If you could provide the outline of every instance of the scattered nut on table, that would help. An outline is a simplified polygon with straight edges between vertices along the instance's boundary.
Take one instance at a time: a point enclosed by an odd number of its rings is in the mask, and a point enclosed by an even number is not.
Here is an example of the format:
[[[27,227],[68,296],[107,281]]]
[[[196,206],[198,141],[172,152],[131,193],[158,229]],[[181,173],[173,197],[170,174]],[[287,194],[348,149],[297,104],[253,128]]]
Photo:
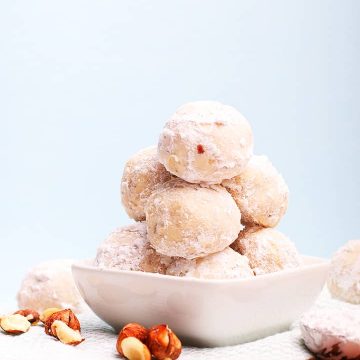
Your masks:
[[[68,326],[67,324],[60,320],[55,320],[51,325],[51,333],[64,344],[76,346],[85,340],[81,335],[79,330],[75,330]]]
[[[17,311],[13,314],[18,314],[24,316],[31,324],[33,326],[37,325],[40,319],[40,316],[38,312],[34,310],[30,309],[22,309]]]
[[[147,346],[138,339],[139,338],[133,337],[126,337],[126,338],[122,340],[121,345],[122,355],[126,357],[127,359],[132,360],[151,360],[151,354]]]
[[[182,345],[180,341],[173,331],[165,324],[160,324],[150,328],[147,341],[147,345],[152,355],[158,360],[175,360],[181,355]]]
[[[53,307],[55,308],[49,308],[45,309],[41,315],[40,316],[40,321],[44,323],[45,325],[46,320],[53,314],[60,311],[65,310],[63,309]]]
[[[49,335],[54,336],[56,337],[56,333],[55,335],[52,330],[52,326],[53,322],[57,320],[61,321],[67,325],[71,329],[76,331],[80,331],[81,330],[80,323],[76,316],[71,309],[66,309],[54,313],[48,317],[45,323],[45,333]]]
[[[120,331],[116,345],[117,351],[123,356],[130,360],[150,360],[152,356],[158,360],[175,360],[180,356],[182,344],[178,338],[167,325],[163,324],[157,325],[149,329],[147,329],[141,325],[136,323],[129,323]]]
[[[0,325],[2,329],[6,332],[10,334],[21,334],[27,332],[31,326],[31,324],[26,317],[23,316],[19,314],[14,314],[12,315],[6,316],[2,318],[1,319]]]
[[[123,327],[123,328],[120,332],[118,337],[116,346],[117,350],[121,355],[125,356],[124,352],[122,348],[122,344],[125,339],[130,337],[138,339],[141,343],[145,344],[147,340],[149,330],[142,326],[142,325],[135,323],[130,323]]]

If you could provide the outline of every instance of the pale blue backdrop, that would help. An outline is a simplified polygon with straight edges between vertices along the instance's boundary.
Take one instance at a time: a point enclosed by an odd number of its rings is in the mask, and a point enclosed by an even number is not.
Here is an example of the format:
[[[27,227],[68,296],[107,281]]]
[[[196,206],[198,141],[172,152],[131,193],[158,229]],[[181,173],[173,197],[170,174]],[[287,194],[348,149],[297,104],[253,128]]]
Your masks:
[[[130,222],[119,201],[119,184],[125,160],[138,149],[155,143],[165,120],[181,103],[201,99],[216,99],[237,107],[251,122],[255,136],[255,153],[268,155],[283,174],[291,190],[290,208],[280,228],[292,238],[303,253],[328,257],[348,239],[360,237],[359,217],[360,211],[360,141],[360,1],[286,1],[96,1],[92,0],[32,1],[3,0],[0,4],[0,144],[1,148],[0,189],[1,296],[13,297],[24,271],[30,266],[48,258],[68,257],[81,258],[93,256],[99,242],[115,227]]]

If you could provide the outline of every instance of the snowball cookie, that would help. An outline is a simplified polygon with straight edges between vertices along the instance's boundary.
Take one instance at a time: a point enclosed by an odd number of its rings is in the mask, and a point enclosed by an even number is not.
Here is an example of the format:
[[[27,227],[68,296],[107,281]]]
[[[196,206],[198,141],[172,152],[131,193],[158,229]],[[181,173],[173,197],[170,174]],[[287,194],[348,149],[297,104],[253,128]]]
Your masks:
[[[87,308],[78,291],[72,276],[71,265],[74,261],[67,259],[60,259],[41,263],[30,270],[22,281],[21,287],[17,295],[18,307],[22,309],[30,308],[35,310],[41,312],[50,307],[65,308],[70,308],[76,312],[80,312]]]
[[[327,284],[331,294],[335,297],[348,302],[356,304],[360,304],[360,240],[354,240],[350,241],[337,251],[332,260]]]
[[[169,172],[191,183],[221,183],[222,180],[231,178],[241,173],[252,155],[253,143],[252,130],[247,120],[234,108],[215,101],[198,101],[185,104],[178,109],[167,122],[160,136],[158,147],[159,160]]]
[[[151,248],[147,238],[146,222],[138,222],[133,224],[117,228],[116,230],[111,233],[98,249],[94,264],[96,266],[105,269],[112,269],[125,270],[140,271],[164,273],[167,265],[171,260],[171,258],[158,254]]]
[[[231,246],[236,251],[249,258],[250,267],[254,270],[255,276],[287,269],[299,267],[301,263],[301,259],[295,246],[284,234],[272,228],[252,227],[241,231],[238,238]]]
[[[228,247],[223,250],[223,251],[200,258],[189,260],[179,258],[173,261],[167,269],[166,273],[167,275],[191,277],[207,279],[221,279],[244,278],[254,277],[252,269],[250,268],[248,259]]]
[[[125,166],[121,183],[121,199],[126,211],[129,216],[137,221],[145,220],[145,216],[144,207],[147,199],[157,184],[163,183],[171,179],[172,176],[158,160],[157,152],[157,148],[154,146],[141,150],[130,158],[127,162]]]
[[[187,183],[179,179],[173,179],[156,189],[150,197],[145,207],[148,231],[148,238],[152,247],[159,253],[165,255],[182,257],[188,259],[204,256],[223,250],[233,242],[242,228],[240,221],[241,217],[239,209],[229,193],[222,187],[218,185],[209,186]]]
[[[106,269],[133,270],[140,270],[140,264],[144,257],[148,246],[146,224],[143,222],[138,222],[133,224],[117,228],[116,230],[112,232],[98,248],[96,257],[94,262],[95,266]]]
[[[305,344],[310,351],[317,355],[316,359],[330,359],[334,360],[353,359],[360,359],[360,313],[358,309],[341,308],[329,308],[315,308],[304,315],[300,321],[300,327],[303,339]]]
[[[222,185],[231,193],[241,212],[242,216],[242,220],[244,224],[255,224],[267,227],[275,227],[287,210],[289,190],[283,178],[266,156],[253,156],[241,174],[231,179],[223,181]]]

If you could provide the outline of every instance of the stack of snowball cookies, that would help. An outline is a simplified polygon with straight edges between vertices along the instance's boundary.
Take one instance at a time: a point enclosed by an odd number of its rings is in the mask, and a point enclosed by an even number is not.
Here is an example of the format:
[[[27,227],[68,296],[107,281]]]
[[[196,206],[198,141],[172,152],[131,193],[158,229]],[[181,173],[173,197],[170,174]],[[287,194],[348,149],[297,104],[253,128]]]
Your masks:
[[[210,279],[247,278],[300,266],[301,260],[296,247],[285,235],[275,229],[286,211],[288,203],[288,188],[283,178],[266,156],[253,155],[253,135],[249,122],[233,107],[214,101],[196,101],[180,106],[166,123],[159,138],[158,145],[141,150],[127,161],[121,183],[121,198],[127,214],[137,222],[114,230],[99,247],[94,265],[103,268],[151,272],[169,275]]]

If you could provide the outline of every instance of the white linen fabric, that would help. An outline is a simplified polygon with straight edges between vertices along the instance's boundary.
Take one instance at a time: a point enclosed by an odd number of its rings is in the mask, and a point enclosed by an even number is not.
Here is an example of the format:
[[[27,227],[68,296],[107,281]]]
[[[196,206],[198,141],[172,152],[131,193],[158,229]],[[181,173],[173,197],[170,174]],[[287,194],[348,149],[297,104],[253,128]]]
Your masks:
[[[32,327],[29,332],[21,335],[8,335],[3,332],[0,333],[0,360],[107,360],[122,359],[117,353],[115,347],[117,335],[110,327],[90,312],[79,316],[82,327],[82,333],[86,340],[77,347],[68,346],[45,334],[42,326]],[[247,359],[256,360],[269,359],[296,360],[307,360],[312,358],[311,354],[307,351],[302,342],[299,329],[295,323],[291,330],[249,343],[233,346],[218,348],[196,348],[184,347],[180,360],[213,360],[217,359],[236,360]],[[321,307],[344,307],[348,304],[330,298],[327,291],[324,291],[314,306]],[[0,308],[0,314],[5,314],[16,309],[16,305],[3,304]]]

